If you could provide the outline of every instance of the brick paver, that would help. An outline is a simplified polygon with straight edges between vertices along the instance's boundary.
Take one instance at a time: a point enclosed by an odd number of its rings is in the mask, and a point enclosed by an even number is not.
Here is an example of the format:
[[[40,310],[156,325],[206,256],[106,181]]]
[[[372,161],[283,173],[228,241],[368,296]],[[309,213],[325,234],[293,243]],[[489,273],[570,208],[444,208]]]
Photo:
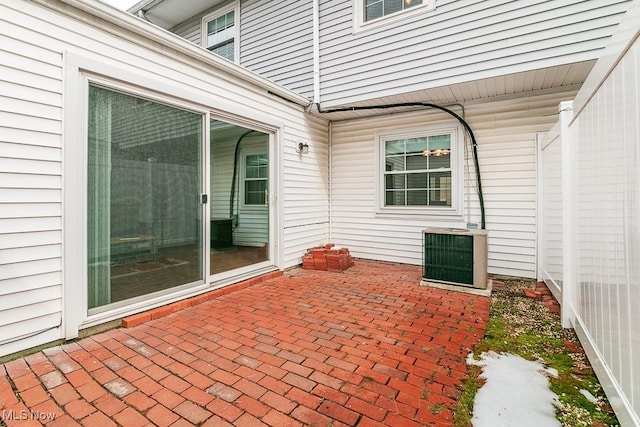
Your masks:
[[[360,261],[343,273],[296,269],[270,278],[203,297],[155,315],[140,314],[126,323],[130,328],[113,330],[0,365],[0,411],[6,425],[14,425],[19,417],[32,418],[25,425],[235,425],[302,426],[451,425],[452,413],[466,370],[465,358],[473,345],[483,336],[488,317],[489,298],[418,286],[421,273],[420,267]]]

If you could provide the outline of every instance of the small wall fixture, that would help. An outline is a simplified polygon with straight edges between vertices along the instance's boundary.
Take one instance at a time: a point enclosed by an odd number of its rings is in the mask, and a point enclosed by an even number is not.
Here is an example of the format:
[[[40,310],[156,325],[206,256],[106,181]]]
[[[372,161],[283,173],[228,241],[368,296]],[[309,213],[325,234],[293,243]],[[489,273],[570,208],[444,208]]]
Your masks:
[[[309,150],[309,146],[307,143],[299,142],[296,149],[296,152],[300,154],[308,154]]]

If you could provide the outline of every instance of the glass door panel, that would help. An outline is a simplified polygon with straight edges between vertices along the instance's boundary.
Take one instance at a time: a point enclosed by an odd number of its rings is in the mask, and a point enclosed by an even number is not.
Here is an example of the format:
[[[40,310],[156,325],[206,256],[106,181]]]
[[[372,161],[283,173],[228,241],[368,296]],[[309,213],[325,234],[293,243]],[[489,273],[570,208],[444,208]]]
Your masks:
[[[213,275],[256,264],[269,260],[269,135],[267,134],[216,120],[210,120],[210,175],[211,179],[210,188],[211,199],[210,210],[210,222],[211,274]]]
[[[88,308],[95,308],[203,280],[203,232],[201,196],[202,192],[202,163],[203,115],[91,84],[89,90],[88,161],[88,231]]]

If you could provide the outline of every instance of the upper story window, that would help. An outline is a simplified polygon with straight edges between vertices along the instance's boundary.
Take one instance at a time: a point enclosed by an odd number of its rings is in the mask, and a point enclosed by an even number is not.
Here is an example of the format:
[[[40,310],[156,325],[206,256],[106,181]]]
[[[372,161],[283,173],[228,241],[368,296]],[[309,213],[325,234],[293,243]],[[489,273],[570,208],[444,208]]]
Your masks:
[[[238,17],[237,8],[237,3],[216,11],[204,17],[202,25],[202,46],[206,48],[214,53],[232,61],[236,61],[237,57],[237,50],[238,28],[237,21]]]
[[[435,0],[354,0],[354,31],[362,30],[382,24],[404,16],[422,11],[429,11],[435,9]]]
[[[396,213],[427,213],[450,215],[458,214],[461,207],[463,166],[462,161],[463,140],[459,126],[449,128],[429,128],[407,131],[394,131],[378,135],[378,149],[380,165],[379,180],[379,212]]]
[[[366,22],[410,8],[423,4],[423,0],[365,0],[364,21]]]

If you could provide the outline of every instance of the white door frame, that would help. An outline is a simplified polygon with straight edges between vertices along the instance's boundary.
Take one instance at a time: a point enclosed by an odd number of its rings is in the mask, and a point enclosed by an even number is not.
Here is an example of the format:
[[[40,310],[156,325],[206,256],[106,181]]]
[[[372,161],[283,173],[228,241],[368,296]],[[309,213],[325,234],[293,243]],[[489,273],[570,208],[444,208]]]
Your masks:
[[[194,91],[192,87],[183,87],[164,83],[148,73],[141,74],[140,70],[124,69],[124,65],[107,59],[97,60],[69,51],[64,54],[65,68],[64,84],[65,92],[64,108],[63,197],[63,338],[70,339],[77,337],[79,330],[160,306],[202,293],[216,287],[254,276],[262,270],[278,268],[281,257],[278,241],[281,237],[278,214],[281,210],[279,194],[282,188],[280,167],[281,161],[280,139],[284,125],[279,121],[260,113],[252,114],[253,118],[244,118],[248,112],[246,104],[216,99],[211,93]],[[89,316],[87,298],[87,209],[86,205],[87,159],[87,135],[88,87],[90,80],[107,87],[148,98],[199,113],[203,115],[202,177],[203,193],[210,197],[208,184],[210,176],[209,153],[209,120],[213,118],[264,132],[269,134],[269,154],[271,162],[269,172],[271,202],[269,206],[269,248],[270,260],[268,266],[256,266],[248,271],[236,272],[236,276],[225,278],[213,283],[210,276],[209,237],[209,205],[202,205],[203,233],[203,280],[173,288],[166,294],[122,304]]]

